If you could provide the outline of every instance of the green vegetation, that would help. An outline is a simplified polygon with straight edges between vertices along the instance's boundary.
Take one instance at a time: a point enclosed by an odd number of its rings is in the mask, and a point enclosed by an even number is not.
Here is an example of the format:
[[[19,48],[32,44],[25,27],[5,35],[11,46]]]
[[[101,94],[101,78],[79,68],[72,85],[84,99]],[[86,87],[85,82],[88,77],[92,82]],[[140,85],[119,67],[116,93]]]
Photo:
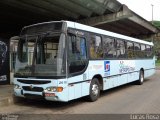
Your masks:
[[[160,66],[160,60],[157,60],[156,62],[156,66]]]
[[[160,21],[153,21],[153,25],[159,28],[160,28]]]
[[[160,66],[160,41],[159,40],[155,40],[154,43],[154,48],[155,54],[157,57],[156,65],[159,66]],[[156,27],[160,29],[160,21],[153,21],[153,25]]]

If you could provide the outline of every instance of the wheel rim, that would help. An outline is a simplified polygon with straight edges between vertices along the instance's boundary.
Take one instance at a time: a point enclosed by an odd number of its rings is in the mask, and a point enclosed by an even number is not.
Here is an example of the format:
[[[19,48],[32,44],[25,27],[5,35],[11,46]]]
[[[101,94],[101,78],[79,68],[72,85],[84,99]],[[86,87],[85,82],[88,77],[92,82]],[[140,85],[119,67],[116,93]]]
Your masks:
[[[144,78],[142,73],[140,79],[142,84],[143,80],[144,82]]]
[[[97,96],[99,91],[98,85],[97,84],[93,84],[95,85],[92,85],[92,94],[95,96]]]

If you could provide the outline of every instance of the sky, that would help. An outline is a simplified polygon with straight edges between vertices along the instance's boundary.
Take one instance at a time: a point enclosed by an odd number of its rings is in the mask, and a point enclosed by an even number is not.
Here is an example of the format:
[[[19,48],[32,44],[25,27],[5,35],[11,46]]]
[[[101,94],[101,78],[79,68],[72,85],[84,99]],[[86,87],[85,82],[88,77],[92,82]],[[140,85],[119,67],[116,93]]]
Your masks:
[[[149,21],[152,21],[152,4],[153,6],[153,20],[157,20],[160,21],[160,0],[116,0],[118,1],[122,4],[123,4],[127,5],[129,9],[130,9],[145,19]]]

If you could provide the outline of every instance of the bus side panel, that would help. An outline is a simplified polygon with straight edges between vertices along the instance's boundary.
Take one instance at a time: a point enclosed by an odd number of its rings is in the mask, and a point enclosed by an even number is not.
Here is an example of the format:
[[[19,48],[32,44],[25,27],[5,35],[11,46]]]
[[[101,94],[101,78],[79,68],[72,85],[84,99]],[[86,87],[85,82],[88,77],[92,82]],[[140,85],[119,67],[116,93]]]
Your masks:
[[[75,99],[78,98],[82,97],[82,83],[77,84],[74,85],[75,87],[74,93],[75,91],[74,97]]]
[[[144,77],[146,78],[151,76],[155,73],[155,69],[151,69],[149,70],[145,70],[144,76],[145,75]]]
[[[145,73],[145,77],[146,77],[150,76],[154,74],[154,60],[150,59],[146,59],[142,60],[136,59],[138,60],[100,60],[90,61],[89,64],[88,68],[89,74],[89,79],[91,79],[96,75],[101,75],[103,79],[103,90],[109,89],[115,87],[128,83],[138,80],[139,78],[140,69],[143,68]],[[150,70],[145,70],[148,69]]]
[[[155,72],[155,60],[153,59],[147,59],[145,60],[136,60],[136,69],[137,67],[136,71],[139,71],[142,67],[144,70],[144,76],[145,78],[148,77],[152,76]]]
[[[81,83],[76,84],[72,85],[69,85],[68,88],[68,92],[69,92],[68,96],[69,98],[67,99],[71,100],[79,98],[85,96],[89,95],[89,93],[90,83],[88,82],[83,82]]]
[[[104,65],[108,64],[110,69],[106,71],[104,68],[104,75],[106,79],[106,83],[104,79],[104,86],[103,90],[104,90],[115,87],[125,84],[129,81],[128,80],[127,74],[120,73],[120,61],[118,60],[105,60],[104,63]],[[104,67],[105,69],[105,66]]]
[[[117,77],[113,77],[111,78],[108,77],[103,79],[104,81],[103,90],[106,90],[114,87],[114,84],[117,79]]]
[[[68,87],[68,100],[70,100],[74,99],[74,93],[75,95],[74,88],[75,90],[74,86],[70,85]]]
[[[81,90],[82,92],[81,87],[81,83],[79,83],[79,82],[83,81],[83,75],[79,75],[77,76],[68,78],[68,82],[69,86],[68,84],[68,89],[69,95],[68,93],[69,100],[75,99],[81,97],[82,95]]]
[[[89,79],[94,79],[92,78],[96,75],[101,75],[103,78],[104,74],[104,60],[92,60],[94,61],[89,61],[88,69],[89,73]]]
[[[132,82],[136,80],[138,80],[139,76],[139,72],[135,72],[131,73],[128,73],[127,77],[128,75],[128,83]]]
[[[88,70],[86,70],[85,73],[84,73],[80,75],[68,78],[68,99],[71,100],[79,98],[84,96],[89,95],[89,91],[90,83],[88,81]]]
[[[127,83],[127,77],[128,79],[127,74],[123,74],[125,75],[119,75],[112,77],[104,78],[104,85],[103,90],[105,90],[119,86]]]
[[[128,81],[127,77],[128,79],[127,74],[121,74],[123,75],[119,75],[118,77],[118,81],[119,85],[118,83],[117,86],[120,85],[126,84]]]
[[[89,95],[90,82],[83,82],[82,85],[82,96],[86,96]]]

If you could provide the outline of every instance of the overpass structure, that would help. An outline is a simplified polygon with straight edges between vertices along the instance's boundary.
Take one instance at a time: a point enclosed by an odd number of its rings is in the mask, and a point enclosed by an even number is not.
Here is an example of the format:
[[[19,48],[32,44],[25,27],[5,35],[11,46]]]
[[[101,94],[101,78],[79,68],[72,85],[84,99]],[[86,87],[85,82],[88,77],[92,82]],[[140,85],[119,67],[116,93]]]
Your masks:
[[[3,33],[18,34],[19,31],[23,26],[40,22],[58,20],[67,20],[76,21],[81,23],[111,31],[130,36],[137,37],[148,36],[154,34],[156,34],[159,30],[155,27],[149,22],[129,9],[128,7],[122,4],[116,0],[0,0],[0,17],[1,15],[0,24],[1,27],[0,32],[0,36],[2,32]]]

